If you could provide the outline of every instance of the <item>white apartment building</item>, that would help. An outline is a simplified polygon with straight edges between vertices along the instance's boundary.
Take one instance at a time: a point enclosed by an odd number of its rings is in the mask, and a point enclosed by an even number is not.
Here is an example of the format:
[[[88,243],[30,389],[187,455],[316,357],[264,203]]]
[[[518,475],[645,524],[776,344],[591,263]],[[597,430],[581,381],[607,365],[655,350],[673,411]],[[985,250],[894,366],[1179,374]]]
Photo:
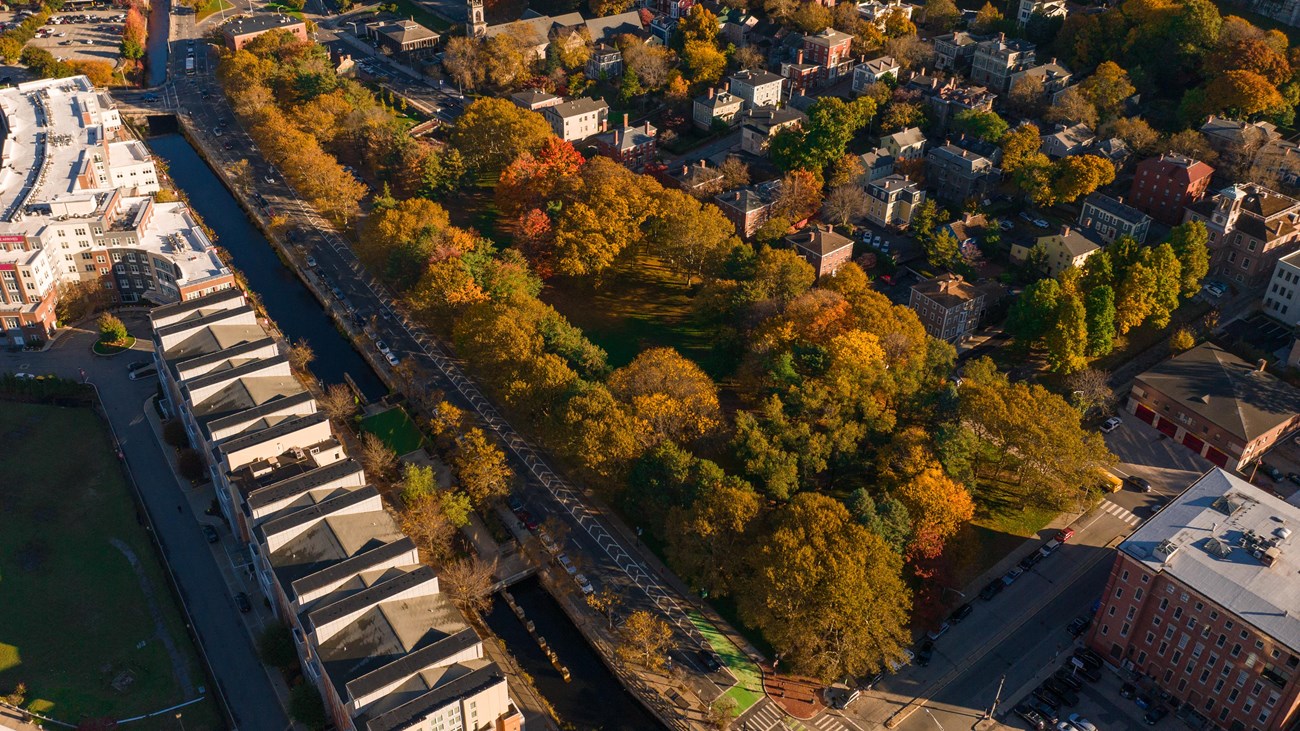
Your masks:
[[[1276,262],[1271,279],[1265,291],[1263,306],[1264,313],[1293,327],[1300,324],[1300,250],[1282,257]]]
[[[543,108],[541,113],[551,126],[555,134],[563,140],[571,142],[579,141],[599,133],[605,131],[608,117],[608,105],[602,100],[582,98]]]

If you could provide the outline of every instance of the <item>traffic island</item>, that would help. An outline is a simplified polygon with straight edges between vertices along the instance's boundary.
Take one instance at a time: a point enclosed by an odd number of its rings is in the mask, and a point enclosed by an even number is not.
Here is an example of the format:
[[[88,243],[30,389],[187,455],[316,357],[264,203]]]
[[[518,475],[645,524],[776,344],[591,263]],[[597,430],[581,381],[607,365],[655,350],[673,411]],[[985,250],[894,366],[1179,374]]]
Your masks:
[[[806,720],[812,719],[820,713],[823,707],[820,694],[824,684],[814,679],[798,676],[777,674],[769,663],[760,664],[763,674],[763,690],[769,698],[782,708],[785,713],[797,719]]]
[[[110,357],[126,351],[132,349],[136,342],[136,337],[129,336],[124,340],[112,342],[96,341],[92,347],[92,351],[96,356]]]

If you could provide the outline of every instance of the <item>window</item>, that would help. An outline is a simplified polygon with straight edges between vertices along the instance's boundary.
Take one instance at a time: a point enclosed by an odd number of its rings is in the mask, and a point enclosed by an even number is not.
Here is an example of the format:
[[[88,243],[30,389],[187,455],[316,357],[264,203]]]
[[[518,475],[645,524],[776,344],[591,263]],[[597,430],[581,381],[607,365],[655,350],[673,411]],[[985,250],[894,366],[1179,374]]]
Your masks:
[[[1164,611],[1168,606],[1168,599],[1162,599],[1159,604],[1159,610]]]
[[[1229,654],[1233,657],[1238,657],[1240,653],[1242,647],[1239,643],[1235,644]]]
[[[1135,594],[1134,596],[1135,600],[1141,600],[1143,595],[1143,589],[1139,588],[1135,590]]]
[[[1135,606],[1130,606],[1128,610],[1126,615],[1126,619],[1130,619],[1130,620],[1134,617],[1135,611]]]
[[[1153,643],[1155,636],[1153,632],[1147,632],[1145,639],[1145,643],[1149,645]]]
[[[1115,598],[1122,598],[1123,594],[1123,588],[1121,587],[1117,587],[1115,591]]]
[[[1173,616],[1174,620],[1181,618],[1184,610],[1180,607],[1176,607]]]
[[[1164,656],[1168,648],[1168,643],[1162,641],[1158,647],[1157,654],[1162,657]]]
[[[1220,634],[1217,639],[1215,645],[1221,648],[1225,646],[1226,640],[1226,635]]]
[[[1121,626],[1120,637],[1126,637],[1130,629],[1130,625],[1127,621]]]

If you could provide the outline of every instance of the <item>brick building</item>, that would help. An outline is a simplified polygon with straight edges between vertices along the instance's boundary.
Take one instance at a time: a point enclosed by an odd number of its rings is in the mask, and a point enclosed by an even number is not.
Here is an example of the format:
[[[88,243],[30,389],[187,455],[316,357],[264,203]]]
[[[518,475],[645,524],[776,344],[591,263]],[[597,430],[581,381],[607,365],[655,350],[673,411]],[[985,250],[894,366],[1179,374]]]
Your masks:
[[[1203,456],[1216,465],[1232,470],[1241,470],[1279,441],[1292,435],[1300,425],[1300,391],[1263,369],[1263,365],[1251,364],[1208,341],[1165,361],[1136,377],[1127,400],[1126,410],[1172,439]]]
[[[851,53],[852,35],[830,28],[826,28],[818,33],[805,36],[802,49],[803,55],[803,62],[818,65],[821,69],[818,74],[818,84],[833,83],[852,70],[853,64]]]
[[[1295,726],[1300,698],[1300,613],[1300,580],[1293,526],[1300,522],[1300,509],[1272,496],[1220,469],[1205,474],[1121,543],[1087,644],[1111,663],[1142,674],[1181,703],[1177,715],[1191,727],[1262,731],[1281,731]]]
[[[772,200],[759,189],[751,185],[722,193],[716,196],[714,201],[735,227],[738,236],[747,240],[771,217]]]
[[[852,240],[835,232],[830,226],[812,225],[796,233],[786,237],[785,241],[810,263],[819,277],[833,274],[836,269],[851,259],[853,246]]]
[[[1300,202],[1257,184],[1236,184],[1186,209],[1185,220],[1201,220],[1207,228],[1211,255],[1210,271],[1250,288],[1262,289],[1266,284],[1278,259],[1300,248],[1300,229],[1296,226],[1300,215]]]
[[[964,339],[979,325],[987,306],[987,296],[985,290],[964,280],[960,275],[946,273],[933,278],[921,281],[911,287],[908,305],[917,313],[928,334],[951,343],[957,343]]]
[[[259,36],[275,30],[284,30],[304,42],[308,40],[305,22],[290,16],[271,13],[263,13],[236,18],[225,24],[221,29],[227,48],[233,51],[242,50],[246,45]]]
[[[599,153],[616,160],[633,170],[640,170],[657,158],[657,129],[648,122],[630,127],[625,114],[624,125],[596,135],[593,139],[596,148]]]
[[[1200,200],[1206,192],[1214,169],[1207,164],[1176,153],[1169,153],[1144,160],[1137,165],[1129,197],[1129,204],[1150,215],[1156,220],[1169,225],[1177,225],[1183,221],[1185,208]]]

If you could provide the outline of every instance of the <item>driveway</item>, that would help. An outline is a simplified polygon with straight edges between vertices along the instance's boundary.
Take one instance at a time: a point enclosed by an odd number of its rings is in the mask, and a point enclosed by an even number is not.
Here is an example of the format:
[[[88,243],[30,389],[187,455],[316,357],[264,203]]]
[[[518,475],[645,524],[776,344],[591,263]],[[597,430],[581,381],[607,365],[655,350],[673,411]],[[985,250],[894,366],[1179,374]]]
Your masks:
[[[1121,460],[1115,471],[1122,476],[1134,475],[1144,477],[1152,483],[1154,494],[1170,497],[1180,493],[1196,479],[1215,465],[1129,413],[1121,413],[1122,426],[1104,436],[1107,446]]]
[[[289,723],[267,673],[260,660],[228,592],[226,580],[198,526],[198,516],[192,511],[143,412],[144,403],[157,389],[156,377],[131,382],[127,376],[127,363],[147,358],[151,350],[147,320],[139,314],[122,316],[131,333],[139,338],[134,351],[103,359],[90,353],[94,335],[88,331],[66,330],[45,353],[0,353],[0,371],[23,371],[41,374],[52,373],[78,381],[82,372],[98,389],[106,412],[117,435],[128,467],[137,485],[181,593],[199,643],[237,727],[242,730],[282,731]]]

